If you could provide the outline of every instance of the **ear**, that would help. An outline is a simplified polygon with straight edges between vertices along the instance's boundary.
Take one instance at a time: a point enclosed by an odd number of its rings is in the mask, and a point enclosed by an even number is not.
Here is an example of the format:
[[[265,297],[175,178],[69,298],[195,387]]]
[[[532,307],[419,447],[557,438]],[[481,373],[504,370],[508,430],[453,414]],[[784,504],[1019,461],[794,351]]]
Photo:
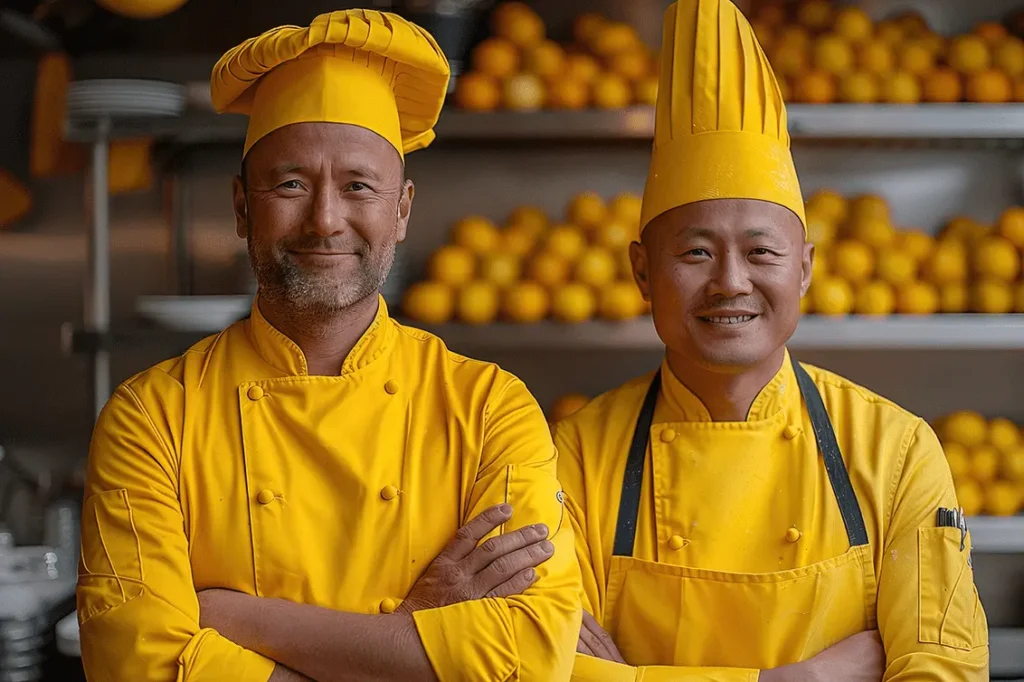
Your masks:
[[[398,208],[397,239],[397,243],[403,242],[406,237],[408,224],[411,216],[411,211],[415,193],[415,188],[414,183],[410,180],[406,179],[403,186]]]
[[[635,241],[629,245],[629,254],[632,265],[634,279],[642,295],[644,301],[650,302],[649,277],[649,261],[647,253],[646,245],[641,242]]]
[[[232,181],[233,203],[233,207],[236,223],[236,233],[238,237],[243,239],[247,238],[249,230],[248,215],[248,209],[244,186],[240,176],[235,176]]]
[[[802,261],[801,298],[806,294],[811,283],[815,250],[813,243],[809,242],[805,242],[803,246],[802,255]]]

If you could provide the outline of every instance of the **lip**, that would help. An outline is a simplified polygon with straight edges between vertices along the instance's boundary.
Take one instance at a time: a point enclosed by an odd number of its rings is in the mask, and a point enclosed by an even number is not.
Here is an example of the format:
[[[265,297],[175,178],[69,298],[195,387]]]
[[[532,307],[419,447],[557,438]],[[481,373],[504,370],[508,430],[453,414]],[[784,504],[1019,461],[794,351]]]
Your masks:
[[[358,254],[351,252],[339,252],[317,251],[306,251],[292,250],[291,253],[298,256],[334,257],[349,256],[355,256]]]
[[[757,320],[759,315],[755,313],[731,311],[715,311],[715,314],[705,315],[697,315],[700,322],[710,327],[722,330],[737,330],[745,327],[751,324]],[[725,318],[732,318],[731,321]]]

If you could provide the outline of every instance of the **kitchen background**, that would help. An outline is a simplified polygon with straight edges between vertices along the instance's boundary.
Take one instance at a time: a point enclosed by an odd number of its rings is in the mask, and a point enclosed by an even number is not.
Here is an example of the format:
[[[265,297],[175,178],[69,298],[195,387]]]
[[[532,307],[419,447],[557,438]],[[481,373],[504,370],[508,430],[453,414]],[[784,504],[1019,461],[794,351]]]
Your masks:
[[[318,14],[354,4],[247,2],[243,11],[223,0],[19,0],[0,9],[0,325],[0,681],[78,680],[72,587],[81,476],[95,411],[115,384],[245,314],[253,286],[242,241],[234,235],[229,183],[239,164],[245,122],[209,111],[208,72],[223,50],[274,25],[305,24]],[[993,677],[1024,677],[1024,436],[1024,286],[1020,277],[1024,228],[1024,103],[1024,1],[868,0],[857,3],[799,0],[744,3],[791,102],[791,132],[820,265],[792,351],[802,359],[838,371],[933,421],[942,438],[974,536],[976,580],[991,623]],[[418,184],[412,224],[386,291],[394,314],[438,332],[456,350],[498,362],[524,379],[553,420],[592,396],[657,365],[660,344],[621,264],[624,245],[632,236],[649,156],[663,0],[554,0],[517,4],[478,0],[367,1],[363,6],[400,11],[428,25],[443,43],[456,75],[435,145],[408,158],[408,175]],[[95,79],[144,79],[147,83],[101,82]]]

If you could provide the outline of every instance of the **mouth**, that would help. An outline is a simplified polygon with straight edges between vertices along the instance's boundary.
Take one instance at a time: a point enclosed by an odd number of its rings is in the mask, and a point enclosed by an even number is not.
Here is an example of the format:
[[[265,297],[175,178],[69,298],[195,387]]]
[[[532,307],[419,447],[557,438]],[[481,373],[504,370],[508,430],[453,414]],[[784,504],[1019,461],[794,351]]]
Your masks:
[[[705,323],[719,326],[732,327],[743,325],[756,319],[759,315],[750,313],[738,313],[738,314],[703,316],[699,316],[700,320]]]

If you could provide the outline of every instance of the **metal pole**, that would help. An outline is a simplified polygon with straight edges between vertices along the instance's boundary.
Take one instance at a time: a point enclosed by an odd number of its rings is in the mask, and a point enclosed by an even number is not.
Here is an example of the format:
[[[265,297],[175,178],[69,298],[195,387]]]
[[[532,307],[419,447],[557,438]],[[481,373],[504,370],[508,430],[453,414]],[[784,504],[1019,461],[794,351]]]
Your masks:
[[[99,343],[92,352],[91,373],[92,394],[91,398],[94,417],[97,417],[111,394],[109,334],[110,330],[110,244],[108,167],[109,157],[110,119],[105,117],[98,120],[95,139],[93,143],[91,171],[92,179],[92,217],[88,238],[88,272],[85,291],[85,325],[87,330],[98,335]]]

